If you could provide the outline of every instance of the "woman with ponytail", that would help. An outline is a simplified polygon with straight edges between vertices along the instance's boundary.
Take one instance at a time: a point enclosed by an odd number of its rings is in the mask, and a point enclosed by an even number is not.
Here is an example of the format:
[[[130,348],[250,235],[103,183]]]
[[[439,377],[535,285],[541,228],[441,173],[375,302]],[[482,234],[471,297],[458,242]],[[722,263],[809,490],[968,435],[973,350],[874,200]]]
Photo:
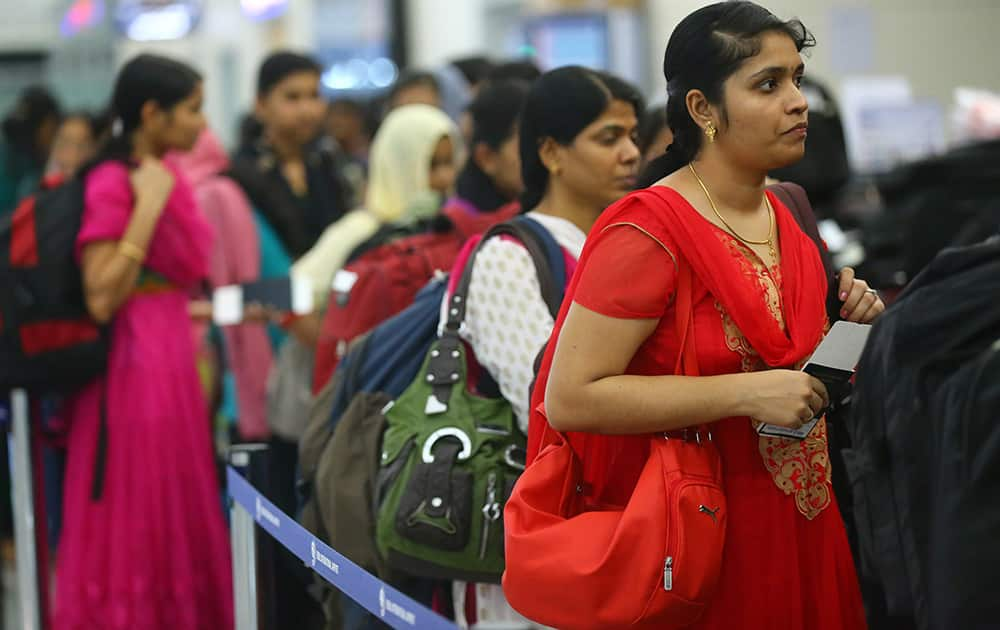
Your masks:
[[[519,145],[524,192],[520,201],[527,215],[549,231],[564,252],[569,278],[588,232],[603,211],[634,188],[640,157],[635,142],[644,103],[636,89],[616,77],[573,65],[551,71],[537,80],[529,91],[520,118]],[[495,237],[485,244],[474,260],[462,337],[470,344],[480,365],[485,368],[511,405],[522,431],[527,430],[529,388],[534,376],[534,360],[549,337],[554,323],[541,293],[540,284],[531,256],[519,242]],[[508,606],[499,585],[456,585],[456,614],[460,623],[486,625],[524,620]]]
[[[54,627],[58,630],[191,630],[232,628],[231,568],[213,454],[209,418],[198,380],[188,307],[189,290],[208,275],[212,232],[196,206],[193,191],[176,165],[164,157],[170,150],[190,151],[204,126],[201,77],[186,65],[161,57],[143,54],[127,63],[118,75],[111,103],[117,120],[115,135],[97,162],[84,172],[84,212],[77,243],[87,303],[93,318],[110,326],[110,350],[106,374],[68,402],[69,429],[63,531],[58,562]]]
[[[762,423],[795,429],[823,412],[830,402],[823,383],[799,370],[821,341],[828,326],[825,305],[827,279],[816,247],[777,198],[765,191],[766,173],[803,157],[808,106],[798,86],[805,67],[800,52],[814,41],[800,21],[783,21],[753,2],[735,1],[710,5],[692,13],[673,32],[666,50],[664,72],[668,87],[667,121],[674,137],[670,149],[647,168],[645,185],[604,212],[591,231],[543,360],[530,407],[529,462],[562,431],[582,460],[583,500],[589,510],[624,508],[647,461],[651,437],[691,427],[711,436],[720,455],[727,505],[725,543],[718,589],[694,629],[854,630],[866,627],[859,588],[843,522],[832,492],[826,424],[822,418],[805,440],[786,439],[757,434]],[[877,297],[847,271],[840,273],[844,318],[869,323],[884,310]],[[674,376],[681,348],[676,318],[689,314],[691,323],[685,349],[693,349],[701,376]],[[675,583],[698,568],[672,566]],[[679,300],[678,278],[689,288]],[[682,303],[691,311],[677,314]]]

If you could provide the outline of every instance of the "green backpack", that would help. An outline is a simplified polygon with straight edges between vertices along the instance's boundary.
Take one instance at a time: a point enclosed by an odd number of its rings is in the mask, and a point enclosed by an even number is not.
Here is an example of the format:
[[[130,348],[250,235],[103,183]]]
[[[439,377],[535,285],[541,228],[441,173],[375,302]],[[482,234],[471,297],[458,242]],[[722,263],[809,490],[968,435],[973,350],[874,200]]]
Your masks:
[[[416,379],[385,412],[386,424],[376,485],[376,546],[389,567],[419,577],[499,583],[504,569],[503,508],[525,464],[526,440],[519,430],[510,404],[504,398],[487,398],[468,392],[466,348],[459,336],[475,255],[490,236],[510,234],[525,244],[534,261],[546,301],[554,315],[558,311],[565,285],[565,266],[562,251],[544,227],[524,216],[490,230],[470,257],[450,302],[447,323],[437,341],[432,346]]]

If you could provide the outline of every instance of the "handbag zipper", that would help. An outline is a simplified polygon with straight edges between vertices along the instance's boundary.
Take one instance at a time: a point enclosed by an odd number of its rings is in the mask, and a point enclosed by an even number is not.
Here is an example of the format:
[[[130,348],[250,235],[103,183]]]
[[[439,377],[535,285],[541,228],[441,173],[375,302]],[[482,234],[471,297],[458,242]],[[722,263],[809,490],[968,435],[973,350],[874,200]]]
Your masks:
[[[673,571],[673,556],[667,556],[665,560],[664,569],[664,576],[663,587],[665,591],[672,591]]]

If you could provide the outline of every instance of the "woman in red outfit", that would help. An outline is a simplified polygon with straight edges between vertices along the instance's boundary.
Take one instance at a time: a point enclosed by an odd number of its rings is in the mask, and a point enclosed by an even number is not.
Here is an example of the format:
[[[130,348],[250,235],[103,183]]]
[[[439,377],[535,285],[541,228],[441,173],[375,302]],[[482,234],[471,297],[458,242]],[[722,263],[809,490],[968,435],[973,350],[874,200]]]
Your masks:
[[[851,630],[865,627],[862,603],[846,535],[832,491],[826,427],[822,420],[805,441],[760,437],[754,429],[758,422],[797,428],[829,403],[823,383],[799,371],[829,328],[824,306],[827,282],[815,244],[803,234],[790,212],[764,188],[766,173],[803,157],[808,106],[798,87],[804,69],[800,52],[814,41],[799,21],[784,22],[752,2],[726,2],[703,8],[687,17],[669,39],[664,69],[669,91],[668,122],[675,139],[667,154],[650,167],[659,170],[654,185],[630,195],[604,212],[591,231],[534,390],[529,440],[529,458],[550,440],[553,429],[567,433],[583,461],[587,501],[593,506],[625,506],[644,463],[651,433],[709,424],[722,458],[729,514],[720,585],[709,608],[695,628],[759,630]],[[673,302],[677,271],[685,265],[692,269],[695,346],[702,377],[672,376],[679,351]],[[840,275],[845,320],[870,323],[885,308],[867,286],[846,269]]]

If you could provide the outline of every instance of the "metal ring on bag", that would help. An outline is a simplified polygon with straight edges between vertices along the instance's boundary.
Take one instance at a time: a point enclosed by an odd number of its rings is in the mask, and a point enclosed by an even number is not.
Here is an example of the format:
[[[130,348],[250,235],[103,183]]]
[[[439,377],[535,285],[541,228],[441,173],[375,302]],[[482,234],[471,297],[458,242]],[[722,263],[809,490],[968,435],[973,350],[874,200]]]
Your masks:
[[[433,452],[433,448],[439,440],[448,437],[454,437],[460,441],[462,448],[458,456],[458,460],[463,461],[469,459],[472,454],[472,443],[470,437],[463,431],[457,428],[451,427],[440,429],[432,433],[427,439],[424,444],[422,452],[422,458],[423,462],[429,464],[434,463],[435,459]]]
[[[516,451],[525,451],[516,445],[511,444],[505,449],[504,456],[504,462],[510,467],[521,471],[525,470],[525,463],[515,460],[513,456]],[[524,454],[526,459],[526,451]]]

